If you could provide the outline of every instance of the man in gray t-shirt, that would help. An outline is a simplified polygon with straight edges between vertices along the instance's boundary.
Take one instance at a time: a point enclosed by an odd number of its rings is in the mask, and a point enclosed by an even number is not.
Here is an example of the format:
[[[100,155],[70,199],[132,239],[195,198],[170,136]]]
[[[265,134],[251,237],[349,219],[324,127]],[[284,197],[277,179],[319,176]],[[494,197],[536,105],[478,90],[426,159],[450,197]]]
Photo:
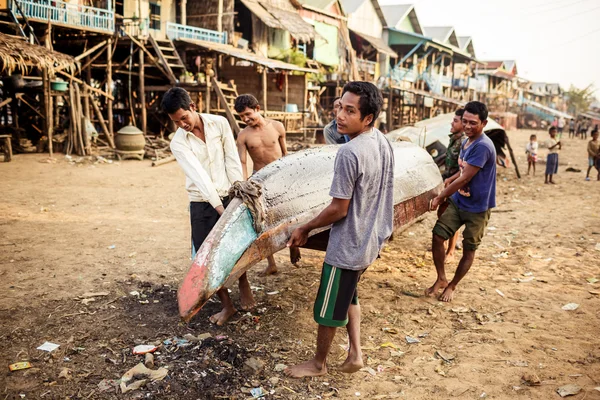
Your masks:
[[[360,339],[360,308],[357,295],[357,283],[362,273],[377,257],[385,240],[391,235],[393,226],[393,181],[394,161],[392,147],[380,131],[373,127],[383,103],[381,93],[373,84],[366,82],[350,82],[344,88],[341,109],[337,116],[338,132],[351,138],[349,142],[341,146],[336,156],[333,179],[330,194],[333,198],[331,204],[312,220],[294,231],[287,246],[301,246],[306,243],[310,231],[331,225],[331,231],[321,277],[321,281],[314,307],[314,318],[319,325],[317,339],[317,349],[314,359],[288,368],[284,372],[291,377],[317,376],[327,374],[326,360],[337,328],[345,326],[349,335],[350,347],[347,358],[340,368],[341,372],[354,373],[363,367]]]

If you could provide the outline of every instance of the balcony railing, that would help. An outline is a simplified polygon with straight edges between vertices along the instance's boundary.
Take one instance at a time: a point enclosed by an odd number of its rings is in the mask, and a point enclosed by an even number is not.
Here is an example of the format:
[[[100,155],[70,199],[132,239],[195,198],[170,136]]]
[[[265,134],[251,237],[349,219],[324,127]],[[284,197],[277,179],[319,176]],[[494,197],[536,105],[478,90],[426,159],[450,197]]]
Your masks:
[[[366,72],[369,74],[374,75],[376,70],[377,63],[372,61],[361,59],[357,59],[357,66],[359,71],[362,72]]]
[[[418,74],[415,68],[410,68],[410,69],[399,67],[395,67],[397,68],[392,69],[391,74],[392,79],[398,82],[407,81],[412,83],[416,82],[418,78]]]
[[[167,22],[167,35],[170,40],[186,39],[190,39],[206,41],[227,44],[227,32],[220,32],[191,26],[178,24],[170,22]]]
[[[55,23],[87,30],[92,30],[113,33],[115,26],[115,19],[114,12],[105,9],[68,3],[60,0],[12,0],[11,5],[12,10],[17,17],[21,16],[16,3],[17,2],[25,16],[29,19],[41,21],[50,21]]]

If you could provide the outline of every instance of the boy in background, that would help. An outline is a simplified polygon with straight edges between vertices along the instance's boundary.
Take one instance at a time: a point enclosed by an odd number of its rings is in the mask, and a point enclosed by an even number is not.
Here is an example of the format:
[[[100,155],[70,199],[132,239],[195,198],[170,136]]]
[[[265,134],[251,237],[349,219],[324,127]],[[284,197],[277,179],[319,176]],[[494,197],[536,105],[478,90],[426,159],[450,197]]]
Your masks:
[[[600,180],[600,142],[598,139],[599,135],[598,130],[595,129],[591,134],[592,138],[588,143],[587,151],[588,153],[588,168],[585,180],[590,182],[590,173],[593,166],[598,170],[598,175],[597,179]]]
[[[556,139],[557,128],[553,126],[549,129],[550,138],[547,145],[549,153],[548,153],[546,166],[545,177],[545,184],[556,184],[553,180],[553,175],[558,172],[558,151],[562,148],[561,142]]]

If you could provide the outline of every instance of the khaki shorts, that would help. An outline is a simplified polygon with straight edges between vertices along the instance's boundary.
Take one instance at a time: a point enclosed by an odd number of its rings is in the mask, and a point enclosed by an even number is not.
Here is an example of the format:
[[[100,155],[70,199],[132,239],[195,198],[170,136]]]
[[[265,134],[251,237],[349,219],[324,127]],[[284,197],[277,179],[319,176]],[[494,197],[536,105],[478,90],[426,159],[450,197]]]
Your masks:
[[[449,199],[447,208],[437,221],[433,229],[433,233],[447,240],[448,240],[459,230],[462,225],[466,225],[463,234],[463,249],[474,251],[479,247],[489,220],[491,210],[479,213],[473,213],[461,210]]]

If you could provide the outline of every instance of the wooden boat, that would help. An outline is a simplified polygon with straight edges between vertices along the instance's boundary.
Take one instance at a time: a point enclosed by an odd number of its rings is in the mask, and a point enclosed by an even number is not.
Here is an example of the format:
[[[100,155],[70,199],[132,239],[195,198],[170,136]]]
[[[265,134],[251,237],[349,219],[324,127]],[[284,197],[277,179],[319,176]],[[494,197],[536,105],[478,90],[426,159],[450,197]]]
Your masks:
[[[264,211],[264,218],[261,226],[255,229],[250,211],[240,198],[234,198],[199,250],[178,292],[179,315],[188,322],[217,290],[234,282],[251,267],[267,257],[284,248],[294,229],[307,222],[323,210],[331,201],[329,191],[333,175],[334,162],[339,146],[326,146],[301,151],[285,157],[267,166],[250,178],[262,186],[261,205]],[[439,169],[429,154],[423,149],[411,143],[397,142],[392,144],[395,160],[394,201],[395,207],[394,230],[398,231],[428,211],[429,201],[440,193],[443,185]],[[328,227],[317,231],[313,231],[305,247],[325,251],[329,232]]]

